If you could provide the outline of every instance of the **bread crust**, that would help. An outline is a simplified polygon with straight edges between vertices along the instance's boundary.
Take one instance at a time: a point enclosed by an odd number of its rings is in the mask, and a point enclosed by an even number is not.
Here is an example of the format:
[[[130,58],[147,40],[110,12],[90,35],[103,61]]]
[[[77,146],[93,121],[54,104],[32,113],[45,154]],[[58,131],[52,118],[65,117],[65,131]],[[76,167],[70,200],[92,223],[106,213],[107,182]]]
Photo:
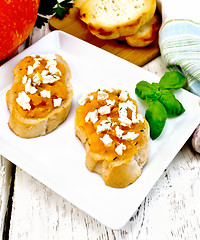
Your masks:
[[[11,114],[9,120],[8,124],[11,130],[18,136],[24,138],[32,138],[45,135],[53,130],[66,119],[70,109],[73,96],[73,89],[72,85],[70,81],[71,77],[71,71],[68,65],[60,55],[56,54],[56,60],[64,64],[66,70],[65,75],[65,83],[68,89],[68,96],[66,100],[61,103],[61,106],[54,109],[45,117],[41,118],[26,118],[20,115],[19,111],[14,107],[17,96],[12,87],[7,93],[6,96],[7,106]],[[22,67],[20,63],[15,66],[13,70],[14,78],[14,83],[21,81],[18,75],[19,69]]]
[[[141,26],[142,26],[147,22],[149,22],[152,18],[155,12],[156,8],[156,0],[143,0],[144,4],[140,5],[140,11],[136,10],[137,5],[136,1],[132,0],[129,1],[129,8],[133,9],[130,14],[130,17],[120,19],[115,15],[112,17],[113,12],[112,11],[112,0],[105,1],[106,12],[107,16],[109,13],[111,18],[116,18],[116,21],[109,22],[109,21],[106,22],[96,15],[98,11],[96,9],[100,1],[98,0],[88,0],[82,1],[78,0],[76,4],[75,0],[75,6],[79,7],[80,12],[80,16],[81,20],[85,22],[88,26],[88,27],[92,34],[93,34],[99,38],[104,39],[115,39],[121,36],[129,36],[135,34]],[[124,0],[117,0],[123,9]]]
[[[158,32],[160,28],[161,24],[161,20],[158,12],[156,12],[152,19],[144,25],[133,35],[125,37],[123,38],[126,40],[127,44],[133,47],[145,47],[149,45],[157,38]]]
[[[137,149],[137,153],[128,161],[122,157],[117,160],[111,162],[107,160],[108,156],[97,153],[92,152],[88,143],[88,141],[84,133],[83,129],[79,128],[76,123],[76,116],[75,118],[75,131],[76,135],[81,141],[84,145],[86,150],[86,155],[85,164],[89,171],[97,173],[101,175],[106,185],[115,188],[123,188],[136,181],[141,174],[143,166],[144,166],[148,159],[149,149],[149,142],[150,138],[149,131],[149,124],[145,119],[144,126],[144,136],[143,141],[139,143]]]
[[[83,127],[79,127],[78,123],[79,121],[77,115],[76,115],[74,120],[75,124],[75,134],[80,140],[83,144],[86,150],[86,154],[85,163],[88,170],[92,172],[95,172],[101,175],[106,185],[115,188],[123,188],[134,182],[137,178],[141,175],[143,166],[144,166],[148,159],[149,149],[150,135],[150,131],[148,122],[144,118],[143,129],[143,136],[142,140],[137,142],[137,152],[129,159],[127,159],[123,156],[125,155],[119,156],[115,160],[109,161],[109,152],[104,153],[104,154],[96,152],[92,152],[89,140],[86,136]]]

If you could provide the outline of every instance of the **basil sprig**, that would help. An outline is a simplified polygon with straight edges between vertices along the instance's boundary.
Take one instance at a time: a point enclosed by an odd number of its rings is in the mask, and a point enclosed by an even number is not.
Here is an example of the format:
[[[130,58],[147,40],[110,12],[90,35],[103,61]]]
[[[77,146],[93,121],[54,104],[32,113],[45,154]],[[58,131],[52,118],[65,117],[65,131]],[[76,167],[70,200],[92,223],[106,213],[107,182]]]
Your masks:
[[[149,106],[145,113],[145,117],[148,122],[150,126],[150,136],[152,140],[154,140],[159,137],[165,125],[167,118],[171,118],[179,116],[186,111],[185,110],[181,103],[174,97],[173,91],[181,88],[185,84],[185,79],[182,74],[176,71],[172,71],[170,72],[166,72],[162,78],[160,79],[159,83],[154,83],[156,82],[151,83],[151,84],[145,81],[140,81],[136,86],[135,92],[137,96],[148,103],[149,103]]]

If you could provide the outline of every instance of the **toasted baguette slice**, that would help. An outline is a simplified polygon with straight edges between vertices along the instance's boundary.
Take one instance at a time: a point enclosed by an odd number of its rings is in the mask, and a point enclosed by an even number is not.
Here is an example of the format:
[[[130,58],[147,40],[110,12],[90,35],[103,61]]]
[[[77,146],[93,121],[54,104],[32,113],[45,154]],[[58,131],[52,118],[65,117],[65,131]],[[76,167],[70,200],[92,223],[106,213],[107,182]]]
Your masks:
[[[125,37],[126,43],[133,47],[144,47],[149,45],[157,38],[159,29],[160,29],[161,23],[158,13],[155,13],[154,17],[147,23],[139,28],[139,29],[135,34],[131,36]]]
[[[101,125],[101,118],[106,119],[111,122],[111,127],[98,133],[92,130],[92,121],[95,121],[92,115],[90,120],[84,124],[84,119],[80,119],[81,117],[87,119],[88,114],[87,110],[91,108],[89,105],[93,104],[94,99],[96,100],[94,93],[91,93],[86,101],[86,103],[77,110],[75,118],[75,131],[76,135],[84,145],[86,149],[86,157],[85,164],[89,171],[97,173],[101,175],[106,185],[115,188],[123,188],[132,183],[141,175],[142,169],[148,158],[149,150],[149,123],[141,116],[139,123],[134,123],[131,127],[123,126],[118,123],[116,125],[116,117],[118,114],[116,111],[118,102],[111,107],[111,114],[106,114],[104,115],[98,114],[98,119],[93,125],[94,129],[98,129],[98,126]],[[124,141],[123,138],[128,132],[135,129],[138,134],[139,130],[139,136],[134,139]],[[113,140],[108,147],[104,141],[104,147],[102,151],[102,137],[108,134]],[[122,143],[127,147],[123,151],[115,153],[116,149]],[[116,131],[116,128],[120,128],[123,132],[121,137],[116,134],[120,134],[120,130]],[[105,106],[105,101],[100,103],[100,106]],[[122,100],[121,102],[126,104],[127,100]],[[94,102],[95,109],[97,109],[97,104]],[[122,91],[117,90],[116,94],[118,94]],[[92,94],[94,98],[89,98]],[[112,97],[107,100],[114,99]],[[130,98],[127,99],[131,101]]]
[[[28,108],[24,110],[16,101],[19,96],[19,91],[16,91],[16,87],[19,86],[23,89],[22,77],[27,74],[29,79],[29,75],[27,73],[27,69],[31,61],[33,62],[31,55],[23,59],[17,64],[13,70],[14,78],[14,83],[10,90],[6,93],[7,106],[11,114],[9,120],[8,124],[11,130],[18,136],[24,138],[31,138],[40,136],[45,135],[50,132],[54,130],[60,124],[65,120],[69,112],[72,100],[73,94],[73,89],[72,85],[70,81],[71,77],[71,72],[69,67],[65,60],[61,56],[56,54],[54,59],[57,63],[59,62],[62,66],[61,74],[60,78],[62,78],[67,90],[66,89],[67,94],[60,104],[56,105],[52,110],[47,112],[44,117],[27,116],[29,117],[24,116],[24,112],[29,112]],[[38,88],[37,92],[42,91],[42,87],[47,85],[46,83],[41,85],[37,83],[35,86],[36,90]],[[48,96],[43,96],[44,100],[45,98],[49,101],[51,101]],[[22,91],[25,93],[30,96],[30,92],[28,93]],[[38,104],[38,109],[40,106]],[[33,85],[33,81],[31,84]],[[34,73],[33,72],[32,77]],[[43,114],[43,112],[40,113]]]
[[[87,24],[89,29],[91,33],[102,39],[115,39],[121,36],[129,36],[134,34],[142,26],[152,18],[155,12],[156,6],[156,0],[125,0],[127,1],[121,0],[85,0],[85,1],[77,3],[77,6],[80,6],[79,11],[80,9],[80,16],[81,20]]]

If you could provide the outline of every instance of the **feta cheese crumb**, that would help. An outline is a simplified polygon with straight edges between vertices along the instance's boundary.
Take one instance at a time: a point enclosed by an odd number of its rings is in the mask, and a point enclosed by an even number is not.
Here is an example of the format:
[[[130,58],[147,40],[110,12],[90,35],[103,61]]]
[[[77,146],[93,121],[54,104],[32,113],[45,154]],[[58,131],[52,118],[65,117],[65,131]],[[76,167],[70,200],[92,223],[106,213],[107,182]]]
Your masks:
[[[42,75],[43,78],[42,81],[44,84],[51,83],[58,81],[60,78],[59,76],[55,75],[48,75],[44,76]]]
[[[47,60],[46,68],[48,68],[53,65],[56,66],[57,64],[56,59],[54,58],[50,59]]]
[[[24,91],[18,93],[18,99],[17,97],[16,101],[25,111],[26,109],[29,110],[31,109],[31,106],[29,102],[30,102],[30,98],[28,96]]]
[[[119,99],[122,101],[127,101],[128,97],[128,95],[127,91],[122,90],[119,96]]]
[[[22,79],[22,84],[26,84],[28,77],[27,79],[27,75],[24,75]]]
[[[51,96],[51,92],[46,90],[42,90],[40,93],[41,97],[46,98],[50,98]]]
[[[132,101],[128,100],[126,103],[128,108],[132,110],[132,111],[136,111],[136,107],[133,103]]]
[[[61,71],[55,66],[57,65],[50,65],[49,68],[49,72],[52,74],[61,75]]]
[[[134,123],[134,124],[139,122],[139,121],[136,116],[136,113],[134,112],[132,112],[132,123]]]
[[[120,121],[120,125],[125,126],[126,126],[130,127],[132,123],[132,119],[131,121],[128,117],[125,116],[123,116],[118,119]]]
[[[109,96],[108,93],[105,92],[101,90],[98,92],[98,95],[97,100],[106,100],[108,97]]]
[[[39,59],[34,59],[35,61],[33,65],[33,70],[40,66],[40,62]]]
[[[106,90],[111,93],[115,90],[112,88],[107,88]]]
[[[41,54],[40,57],[45,59],[51,61],[56,59],[56,55],[54,54]]]
[[[115,102],[115,100],[106,100],[108,106],[112,106],[110,107],[114,106]]]
[[[119,107],[118,114],[119,112],[119,117],[126,117],[127,115],[127,104],[125,103],[119,103]]]
[[[89,120],[93,123],[96,123],[94,122],[98,121],[98,111],[96,110],[92,111],[94,112],[90,112],[86,115],[85,120],[87,123]]]
[[[96,131],[98,135],[100,132],[104,132],[103,131],[111,129],[111,121],[107,120],[104,120],[100,122],[100,125],[97,125],[97,131]]]
[[[118,145],[115,149],[115,150],[118,155],[122,155],[124,150],[126,150],[126,145],[125,145],[122,143]]]
[[[28,66],[27,74],[30,75],[33,73],[33,67],[32,66]]]
[[[144,119],[142,115],[138,113],[136,117],[136,113],[133,112],[132,115],[132,122],[134,123],[138,123],[139,121],[144,122]]]
[[[31,79],[29,78],[25,86],[25,92],[29,92],[29,93],[33,94],[37,92],[37,88],[35,88],[35,87],[31,85]]]
[[[60,107],[62,100],[62,98],[58,98],[53,100],[54,106],[55,107]]]
[[[40,85],[41,83],[42,77],[38,71],[33,77],[33,85]]]
[[[137,115],[137,119],[142,122],[144,122],[144,119],[142,115],[138,113]]]
[[[119,126],[116,126],[115,130],[116,132],[116,136],[119,138],[121,138],[124,131],[119,128]]]
[[[107,105],[105,105],[101,107],[98,109],[98,112],[102,115],[109,114],[111,109],[111,107]]]
[[[42,78],[43,77],[47,76],[49,71],[47,70],[43,70],[41,73]]]
[[[108,134],[105,134],[103,138],[100,138],[106,146],[110,146],[113,140],[112,140]]]
[[[139,135],[139,133],[132,132],[128,132],[127,134],[122,136],[122,139],[125,140],[132,140],[136,139]]]
[[[80,101],[78,101],[80,105],[85,105],[85,103],[89,100],[93,100],[93,95],[84,95],[78,100]]]

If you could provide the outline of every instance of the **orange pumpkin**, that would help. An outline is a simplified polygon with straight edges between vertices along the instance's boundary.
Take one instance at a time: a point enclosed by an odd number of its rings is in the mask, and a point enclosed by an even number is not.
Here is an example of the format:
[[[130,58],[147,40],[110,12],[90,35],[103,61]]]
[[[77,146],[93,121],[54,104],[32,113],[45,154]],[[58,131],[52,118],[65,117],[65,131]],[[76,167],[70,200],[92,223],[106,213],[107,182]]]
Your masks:
[[[39,6],[39,0],[1,0],[0,7],[0,60],[4,59],[13,53],[27,38],[30,34],[35,24],[37,18],[37,14]]]

